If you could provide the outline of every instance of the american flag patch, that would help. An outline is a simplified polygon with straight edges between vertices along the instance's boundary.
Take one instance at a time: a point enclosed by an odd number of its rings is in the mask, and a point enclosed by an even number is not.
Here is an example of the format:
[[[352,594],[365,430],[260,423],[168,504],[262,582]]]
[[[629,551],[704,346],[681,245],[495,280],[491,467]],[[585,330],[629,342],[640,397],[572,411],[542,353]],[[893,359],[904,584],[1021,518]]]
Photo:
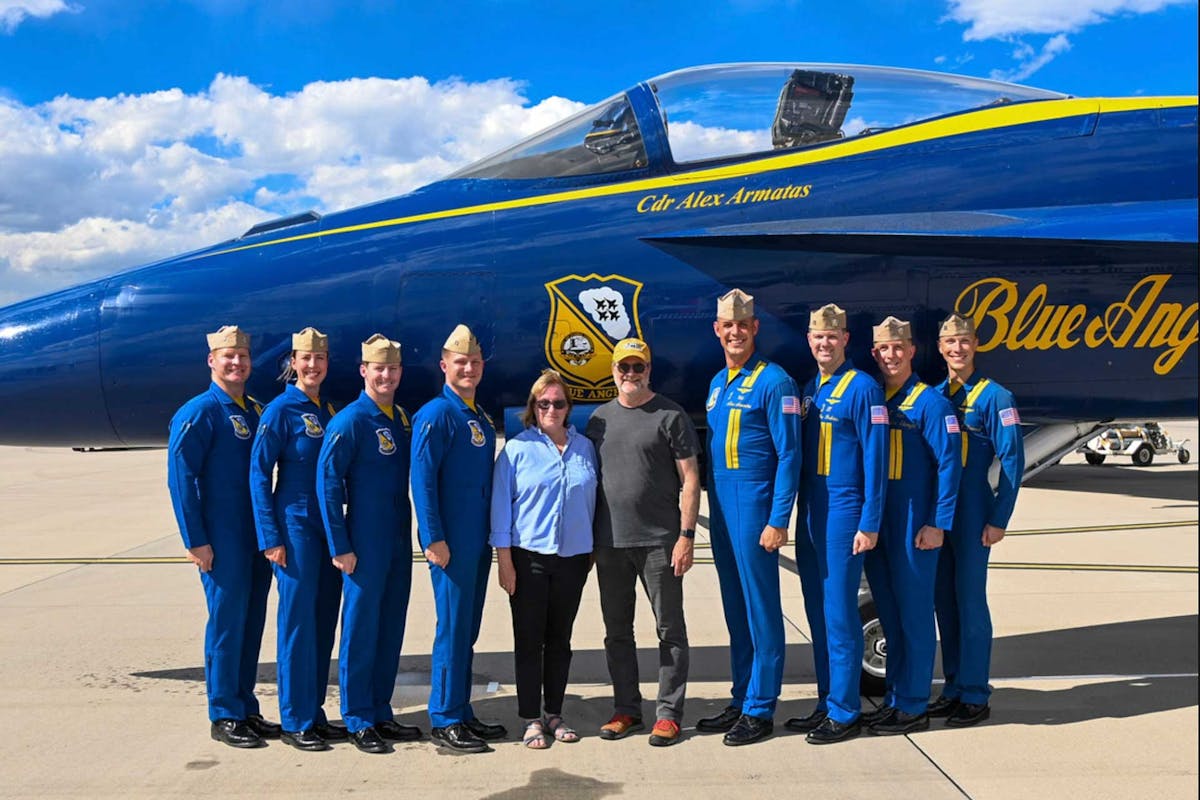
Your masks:
[[[1002,426],[1007,427],[1020,424],[1019,414],[1015,408],[1000,409],[999,416]]]
[[[945,424],[947,432],[952,434],[956,434],[960,433],[960,429],[957,417],[953,415],[945,416]]]
[[[781,406],[781,410],[783,414],[791,414],[796,415],[800,414],[801,408],[800,399],[796,396],[787,395],[782,397]]]
[[[888,424],[889,420],[889,416],[886,406],[880,405],[874,405],[870,406],[871,424]]]

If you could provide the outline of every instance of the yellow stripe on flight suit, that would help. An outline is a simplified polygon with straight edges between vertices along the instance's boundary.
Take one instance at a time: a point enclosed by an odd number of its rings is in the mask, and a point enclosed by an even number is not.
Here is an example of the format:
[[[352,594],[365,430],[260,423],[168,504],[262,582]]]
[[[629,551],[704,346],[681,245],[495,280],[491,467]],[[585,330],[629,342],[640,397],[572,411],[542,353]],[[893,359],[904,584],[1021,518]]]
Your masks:
[[[821,421],[818,448],[818,455],[817,474],[825,476],[830,475],[832,455],[832,423]],[[831,394],[829,399],[840,399],[850,384],[857,370],[849,370],[841,378]]]
[[[736,408],[730,411],[727,421],[727,426],[725,442],[726,469],[740,469],[739,461],[738,444],[740,433],[740,425],[742,409]],[[766,366],[766,362],[760,360],[756,365],[749,376],[738,390],[743,390],[743,397],[752,388],[757,378]]]
[[[963,409],[964,415],[964,419],[961,426],[960,434],[962,442],[962,463],[965,468],[967,463],[969,440],[965,424],[965,412],[971,408],[984,388],[990,383],[989,379],[982,379],[968,394]]]
[[[889,480],[902,480],[903,450],[903,432],[899,429],[891,429],[890,437]],[[917,382],[898,408],[902,412],[908,411],[913,408],[917,399],[928,387],[925,383]]]

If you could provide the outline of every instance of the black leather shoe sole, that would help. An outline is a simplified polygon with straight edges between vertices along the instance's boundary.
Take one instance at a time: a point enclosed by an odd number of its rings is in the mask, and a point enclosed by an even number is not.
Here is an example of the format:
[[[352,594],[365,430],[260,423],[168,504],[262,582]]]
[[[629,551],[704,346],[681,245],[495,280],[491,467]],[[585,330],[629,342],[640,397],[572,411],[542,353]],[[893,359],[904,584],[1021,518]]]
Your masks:
[[[699,731],[709,733],[727,733],[733,728],[741,716],[741,710],[730,706],[717,716],[699,719],[695,727]]]
[[[372,727],[356,733],[350,734],[350,741],[354,744],[356,748],[362,752],[372,754],[384,754],[388,753],[390,749],[387,744]]]
[[[953,714],[946,719],[945,726],[950,727],[969,727],[988,719],[990,715],[990,709],[989,705],[975,706],[968,704],[960,704]]]
[[[819,745],[836,743],[857,737],[861,732],[862,727],[860,722],[857,718],[854,722],[844,725],[838,725],[836,731],[824,725],[814,730],[807,735],[806,740],[809,744]]]
[[[790,718],[784,723],[784,727],[790,731],[802,733],[808,733],[817,728],[827,717],[827,712],[815,712],[807,716]]]
[[[305,731],[294,733],[284,731],[280,737],[281,742],[299,750],[311,752],[324,751],[330,749],[325,740],[312,731]]]

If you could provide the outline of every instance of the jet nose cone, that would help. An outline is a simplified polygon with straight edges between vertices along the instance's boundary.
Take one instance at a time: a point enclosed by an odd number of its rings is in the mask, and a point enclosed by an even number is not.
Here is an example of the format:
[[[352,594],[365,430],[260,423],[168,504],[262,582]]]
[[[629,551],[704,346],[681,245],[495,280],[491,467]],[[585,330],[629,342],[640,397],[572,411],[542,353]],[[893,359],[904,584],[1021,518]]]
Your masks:
[[[89,284],[0,308],[0,445],[67,446],[112,446],[120,444],[109,421],[100,378],[98,328],[102,285]]]

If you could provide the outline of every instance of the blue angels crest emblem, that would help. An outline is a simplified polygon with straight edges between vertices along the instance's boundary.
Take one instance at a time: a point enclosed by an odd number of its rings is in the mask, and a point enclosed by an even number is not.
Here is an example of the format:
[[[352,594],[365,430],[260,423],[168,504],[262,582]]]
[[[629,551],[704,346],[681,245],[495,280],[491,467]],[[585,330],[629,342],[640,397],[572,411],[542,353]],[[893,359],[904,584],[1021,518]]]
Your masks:
[[[317,415],[312,413],[305,413],[300,416],[304,426],[306,435],[311,438],[322,438],[324,433],[323,428]]]
[[[561,374],[574,401],[599,401],[611,399],[617,394],[612,377],[611,357],[616,343],[625,338],[642,338],[638,301],[644,284],[619,275],[600,276],[594,273],[584,276],[572,274],[545,284],[551,302],[545,344],[547,362]]]
[[[396,443],[392,431],[387,428],[377,428],[376,433],[378,441],[378,449],[381,454],[390,456],[396,452]]]
[[[229,416],[230,421],[233,428],[234,433],[237,438],[245,440],[251,437],[251,431],[248,426],[244,417],[240,415],[235,414]]]

